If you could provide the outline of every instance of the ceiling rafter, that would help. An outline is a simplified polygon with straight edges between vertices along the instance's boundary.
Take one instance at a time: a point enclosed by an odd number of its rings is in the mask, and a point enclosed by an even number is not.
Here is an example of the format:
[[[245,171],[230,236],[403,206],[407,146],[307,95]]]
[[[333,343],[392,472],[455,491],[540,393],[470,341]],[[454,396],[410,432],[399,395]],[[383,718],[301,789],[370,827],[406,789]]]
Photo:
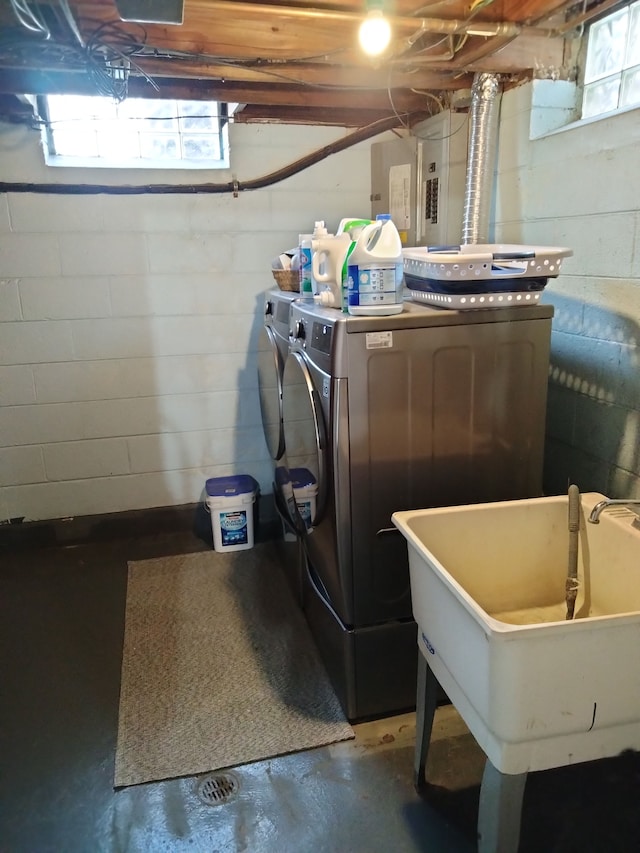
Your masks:
[[[79,35],[99,62],[99,49],[119,51],[129,63],[129,93],[144,97],[183,97],[226,99],[256,107],[254,114],[274,121],[307,120],[311,123],[343,123],[351,110],[354,124],[365,124],[374,116],[401,112],[409,123],[427,113],[456,90],[468,89],[475,71],[490,71],[518,81],[540,69],[548,69],[556,76],[568,76],[571,70],[564,67],[564,36],[588,18],[613,5],[614,0],[592,3],[585,14],[576,14],[565,0],[435,0],[395,0],[390,17],[394,34],[390,50],[376,61],[366,57],[356,47],[356,29],[364,14],[364,0],[322,0],[260,3],[241,0],[185,0],[182,25],[121,21],[115,0],[67,0]],[[91,79],[82,63],[85,58],[70,27],[62,19],[59,0],[42,0],[37,4],[52,28],[52,42],[62,41],[65,48],[57,53],[19,24],[8,3],[0,7],[0,91],[23,94],[29,91],[91,91]]]

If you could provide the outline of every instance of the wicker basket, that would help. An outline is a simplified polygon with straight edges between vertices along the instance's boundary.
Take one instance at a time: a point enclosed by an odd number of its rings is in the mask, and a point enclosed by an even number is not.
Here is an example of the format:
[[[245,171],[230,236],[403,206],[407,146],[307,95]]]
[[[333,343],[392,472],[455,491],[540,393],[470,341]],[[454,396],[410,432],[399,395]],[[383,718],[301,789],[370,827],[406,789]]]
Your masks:
[[[284,291],[299,292],[299,270],[292,270],[272,269],[272,274],[280,289]]]

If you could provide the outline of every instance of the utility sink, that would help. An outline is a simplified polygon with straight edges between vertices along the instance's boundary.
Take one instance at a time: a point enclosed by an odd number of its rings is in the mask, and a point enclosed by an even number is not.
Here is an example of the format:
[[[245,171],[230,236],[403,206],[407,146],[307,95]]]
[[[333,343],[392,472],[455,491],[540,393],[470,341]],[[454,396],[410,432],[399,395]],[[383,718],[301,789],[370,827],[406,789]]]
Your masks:
[[[624,506],[604,510],[597,525],[587,522],[589,512],[604,496],[596,492],[581,495],[578,565],[579,588],[573,621],[566,621],[565,587],[569,554],[568,497],[562,496],[400,512],[393,514],[393,522],[407,539],[414,615],[419,627],[417,640],[428,665],[496,769],[504,774],[517,774],[615,755],[628,748],[640,749],[640,527],[636,514]]]

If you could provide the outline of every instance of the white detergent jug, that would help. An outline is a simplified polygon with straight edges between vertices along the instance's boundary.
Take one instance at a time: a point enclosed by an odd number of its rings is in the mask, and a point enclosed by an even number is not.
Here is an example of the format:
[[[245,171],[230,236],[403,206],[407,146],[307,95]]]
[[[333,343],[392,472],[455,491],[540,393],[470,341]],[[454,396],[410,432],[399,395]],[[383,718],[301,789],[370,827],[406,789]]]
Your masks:
[[[391,315],[401,313],[403,309],[402,289],[403,285],[403,267],[402,244],[397,230],[389,214],[379,214],[375,222],[365,226],[358,237],[355,246],[349,255],[347,264],[348,312],[354,315]]]
[[[314,296],[314,301],[326,306],[340,309],[342,305],[342,293],[343,269],[347,253],[352,243],[351,236],[347,233],[342,233],[335,236],[320,237],[312,240],[312,275],[318,291]]]
[[[311,278],[312,292],[314,297],[320,294],[325,288],[317,279],[313,272],[314,267],[313,263],[314,247],[314,241],[323,238],[331,236],[326,227],[324,221],[316,221],[312,235],[311,250]],[[323,274],[326,272],[324,255],[321,259],[320,270]]]

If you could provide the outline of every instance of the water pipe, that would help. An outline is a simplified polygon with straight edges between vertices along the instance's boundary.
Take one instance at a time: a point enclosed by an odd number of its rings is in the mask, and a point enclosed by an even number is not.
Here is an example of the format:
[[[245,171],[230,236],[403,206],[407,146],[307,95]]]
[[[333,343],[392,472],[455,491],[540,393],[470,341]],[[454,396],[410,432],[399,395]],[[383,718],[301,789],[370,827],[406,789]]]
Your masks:
[[[578,487],[572,483],[568,490],[568,520],[569,538],[568,571],[565,585],[567,609],[566,620],[572,620],[574,615],[575,603],[579,586],[577,574],[578,550],[578,537],[580,525],[580,495]]]

